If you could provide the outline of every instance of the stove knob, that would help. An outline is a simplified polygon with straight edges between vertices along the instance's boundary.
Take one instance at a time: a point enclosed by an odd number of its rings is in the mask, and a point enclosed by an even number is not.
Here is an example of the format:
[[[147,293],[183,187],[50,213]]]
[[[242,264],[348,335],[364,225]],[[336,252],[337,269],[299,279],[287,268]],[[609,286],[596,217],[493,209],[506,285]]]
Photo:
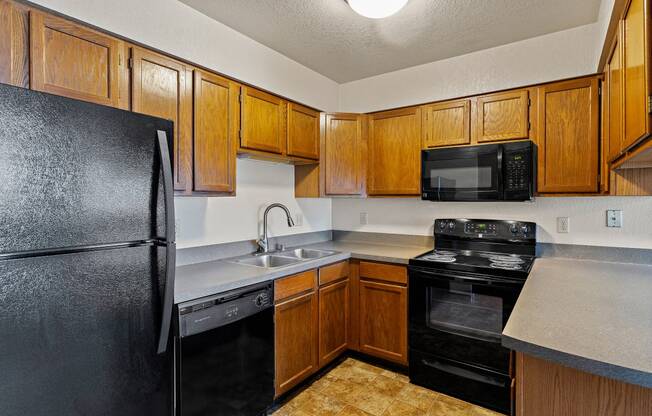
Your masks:
[[[515,223],[510,226],[510,230],[512,234],[517,234],[518,232],[518,228]]]
[[[455,229],[455,223],[456,222],[452,221],[450,223],[449,221],[448,227],[451,231]]]
[[[527,234],[529,231],[529,229],[527,225],[522,225],[521,230],[521,231],[523,234]]]
[[[442,231],[443,230],[446,228],[446,222],[444,221],[440,221],[439,223],[439,227]]]

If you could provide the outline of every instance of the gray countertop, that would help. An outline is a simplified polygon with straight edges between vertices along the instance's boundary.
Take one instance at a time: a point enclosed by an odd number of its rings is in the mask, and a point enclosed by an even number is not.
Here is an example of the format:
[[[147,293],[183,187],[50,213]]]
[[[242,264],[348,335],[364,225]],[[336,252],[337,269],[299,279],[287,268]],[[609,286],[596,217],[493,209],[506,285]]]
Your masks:
[[[175,291],[175,303],[180,303],[234,289],[279,278],[350,258],[354,258],[394,263],[407,264],[410,258],[428,251],[428,247],[397,246],[380,244],[329,241],[301,247],[338,251],[336,254],[316,260],[304,261],[290,266],[268,269],[234,263],[228,259],[218,260],[181,266],[176,268]]]
[[[503,345],[509,348],[592,373],[652,388],[652,266],[584,260],[552,258],[541,258],[536,261],[503,333]]]

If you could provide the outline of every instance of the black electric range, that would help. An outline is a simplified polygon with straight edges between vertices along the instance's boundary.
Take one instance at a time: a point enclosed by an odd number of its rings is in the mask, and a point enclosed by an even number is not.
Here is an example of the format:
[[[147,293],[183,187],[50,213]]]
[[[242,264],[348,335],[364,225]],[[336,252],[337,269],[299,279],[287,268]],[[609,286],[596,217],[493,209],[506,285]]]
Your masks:
[[[529,222],[495,220],[439,219],[435,221],[435,249],[409,261],[409,369],[411,382],[504,413],[510,413],[512,372],[510,351],[501,345],[501,334],[535,260],[536,224]]]

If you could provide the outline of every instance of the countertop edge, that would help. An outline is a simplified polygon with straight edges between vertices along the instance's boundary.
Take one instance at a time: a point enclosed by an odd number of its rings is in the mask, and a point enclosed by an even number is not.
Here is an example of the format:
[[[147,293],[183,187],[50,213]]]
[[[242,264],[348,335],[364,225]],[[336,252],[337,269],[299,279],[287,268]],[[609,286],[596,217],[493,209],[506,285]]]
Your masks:
[[[562,365],[589,373],[624,382],[649,388],[652,388],[652,373],[624,367],[618,365],[592,359],[553,349],[514,338],[503,333],[501,342],[504,347]]]

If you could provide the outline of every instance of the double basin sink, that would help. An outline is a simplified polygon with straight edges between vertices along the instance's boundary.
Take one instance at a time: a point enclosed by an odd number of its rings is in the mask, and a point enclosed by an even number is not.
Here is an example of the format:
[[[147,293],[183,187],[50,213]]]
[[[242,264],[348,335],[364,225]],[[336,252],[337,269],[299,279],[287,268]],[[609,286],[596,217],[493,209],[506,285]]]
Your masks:
[[[292,250],[263,254],[256,254],[232,260],[236,263],[263,268],[275,268],[289,266],[305,261],[318,259],[336,254],[334,251],[311,249],[298,248]]]

